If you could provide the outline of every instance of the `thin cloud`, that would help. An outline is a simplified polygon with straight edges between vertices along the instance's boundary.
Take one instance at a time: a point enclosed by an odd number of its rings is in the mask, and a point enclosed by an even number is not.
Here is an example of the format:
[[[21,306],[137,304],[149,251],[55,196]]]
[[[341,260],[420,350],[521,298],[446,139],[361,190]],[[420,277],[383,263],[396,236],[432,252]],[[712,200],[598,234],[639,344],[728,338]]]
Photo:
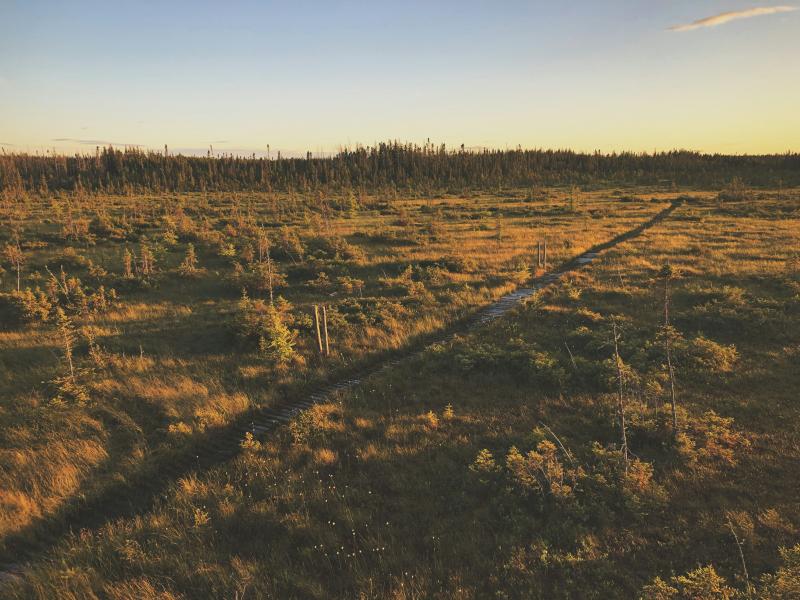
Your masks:
[[[715,27],[735,20],[746,19],[754,17],[796,11],[796,6],[785,6],[759,7],[736,11],[726,12],[694,21],[690,23],[677,25],[669,28],[670,31],[681,32],[688,31],[700,28]]]
[[[265,149],[249,147],[226,147],[219,152],[215,147],[213,155],[218,156],[222,154],[245,157],[249,157],[254,154],[259,158],[267,158],[265,157],[277,158],[278,153],[284,158],[303,158],[307,155],[306,151],[289,149],[274,148],[268,153]],[[171,152],[185,155],[206,156],[209,151],[209,147],[184,147],[170,147]],[[313,157],[316,158],[333,156],[335,152],[313,152]]]
[[[57,142],[66,142],[84,145],[105,146],[134,147],[141,147],[141,144],[127,143],[122,143],[103,140],[68,138],[54,138],[50,141]]]

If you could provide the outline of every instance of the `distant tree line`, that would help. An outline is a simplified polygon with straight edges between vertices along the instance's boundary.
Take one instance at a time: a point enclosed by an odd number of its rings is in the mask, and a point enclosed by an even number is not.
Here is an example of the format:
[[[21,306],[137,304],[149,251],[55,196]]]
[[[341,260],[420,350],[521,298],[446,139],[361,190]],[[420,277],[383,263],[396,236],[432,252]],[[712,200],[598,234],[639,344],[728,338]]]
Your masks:
[[[96,154],[62,155],[0,154],[0,189],[32,192],[81,191],[116,193],[150,192],[307,190],[324,188],[339,189],[454,190],[547,185],[688,185],[707,188],[723,186],[736,179],[755,187],[800,186],[800,154],[762,155],[728,155],[678,151],[652,153],[580,153],[567,150],[486,150],[448,149],[444,146],[418,145],[389,142],[370,147],[344,149],[330,157],[281,158],[271,159],[236,156],[186,156],[135,149],[97,148]]]

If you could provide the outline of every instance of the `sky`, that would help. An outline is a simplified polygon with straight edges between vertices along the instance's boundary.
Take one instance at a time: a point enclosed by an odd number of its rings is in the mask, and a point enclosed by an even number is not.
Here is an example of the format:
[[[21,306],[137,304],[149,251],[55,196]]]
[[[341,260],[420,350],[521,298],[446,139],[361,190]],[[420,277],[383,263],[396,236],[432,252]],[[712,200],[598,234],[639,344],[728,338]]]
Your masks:
[[[800,12],[789,2],[718,0],[490,0],[238,1],[80,1],[0,0],[0,146],[7,152],[93,152],[97,144],[161,149],[167,143],[171,152],[257,154],[282,152],[286,155],[331,152],[343,147],[389,140],[477,147],[570,148],[581,151],[648,151],[682,149],[726,153],[777,153],[800,150]]]

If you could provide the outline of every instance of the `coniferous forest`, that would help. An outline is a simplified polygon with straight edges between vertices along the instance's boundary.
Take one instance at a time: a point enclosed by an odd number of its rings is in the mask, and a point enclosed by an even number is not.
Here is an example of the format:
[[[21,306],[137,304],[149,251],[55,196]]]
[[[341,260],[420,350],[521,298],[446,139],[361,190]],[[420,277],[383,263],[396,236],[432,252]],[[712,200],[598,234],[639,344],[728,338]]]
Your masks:
[[[71,156],[16,154],[0,154],[0,189],[23,189],[29,191],[70,191],[83,190],[109,193],[215,191],[254,191],[328,189],[462,190],[468,188],[491,189],[540,185],[680,185],[707,188],[719,187],[736,178],[753,187],[800,185],[800,154],[752,156],[712,155],[686,151],[655,153],[586,154],[565,150],[451,150],[442,145],[418,145],[389,142],[370,147],[344,149],[331,157],[282,158],[279,153],[274,159],[234,156],[187,156],[128,148],[121,150],[111,147],[97,148],[95,153]]]

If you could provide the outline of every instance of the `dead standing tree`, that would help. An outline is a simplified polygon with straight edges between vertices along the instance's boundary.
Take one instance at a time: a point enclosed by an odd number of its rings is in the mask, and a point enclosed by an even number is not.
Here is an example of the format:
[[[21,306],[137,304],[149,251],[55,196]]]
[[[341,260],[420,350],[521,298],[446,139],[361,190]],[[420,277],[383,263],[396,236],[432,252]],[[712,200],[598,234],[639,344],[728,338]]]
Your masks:
[[[677,436],[678,428],[677,407],[675,381],[674,368],[672,358],[672,341],[676,336],[676,332],[670,324],[670,305],[669,282],[673,278],[674,273],[670,265],[664,265],[660,271],[660,275],[663,279],[664,283],[664,293],[663,297],[664,315],[664,322],[662,328],[662,335],[667,363],[670,388],[670,396],[673,430],[673,434]]]
[[[73,360],[73,352],[75,341],[75,337],[74,326],[62,308],[57,307],[57,322],[59,332],[64,349],[64,358],[69,370],[69,377],[71,382],[75,385],[75,370]]]
[[[123,277],[126,279],[134,279],[134,257],[130,250],[126,247],[123,254]]]
[[[537,268],[543,268],[545,271],[547,268],[547,242],[537,241]]]
[[[621,450],[623,455],[625,472],[628,473],[629,457],[626,429],[626,424],[623,388],[624,384],[623,363],[619,353],[619,335],[616,322],[613,322],[613,329],[614,352],[617,380],[617,392],[618,416],[620,425],[621,445]]]
[[[542,266],[545,271],[547,270],[548,253],[547,248],[547,240],[543,241],[543,253]]]
[[[270,246],[271,245],[268,237],[263,227],[259,227],[257,244],[258,250],[258,261],[263,262],[268,255]]]
[[[155,273],[155,257],[148,244],[146,239],[142,238],[140,245],[139,268],[139,272],[144,278],[148,278]]]
[[[270,302],[271,305],[274,305],[274,299],[273,276],[273,263],[270,254],[268,245],[266,251],[266,260],[268,279],[268,283]]]
[[[18,239],[12,244],[7,244],[4,250],[4,254],[6,259],[16,271],[16,288],[19,293],[20,290],[21,274],[22,266],[25,261],[25,256],[22,250]]]

